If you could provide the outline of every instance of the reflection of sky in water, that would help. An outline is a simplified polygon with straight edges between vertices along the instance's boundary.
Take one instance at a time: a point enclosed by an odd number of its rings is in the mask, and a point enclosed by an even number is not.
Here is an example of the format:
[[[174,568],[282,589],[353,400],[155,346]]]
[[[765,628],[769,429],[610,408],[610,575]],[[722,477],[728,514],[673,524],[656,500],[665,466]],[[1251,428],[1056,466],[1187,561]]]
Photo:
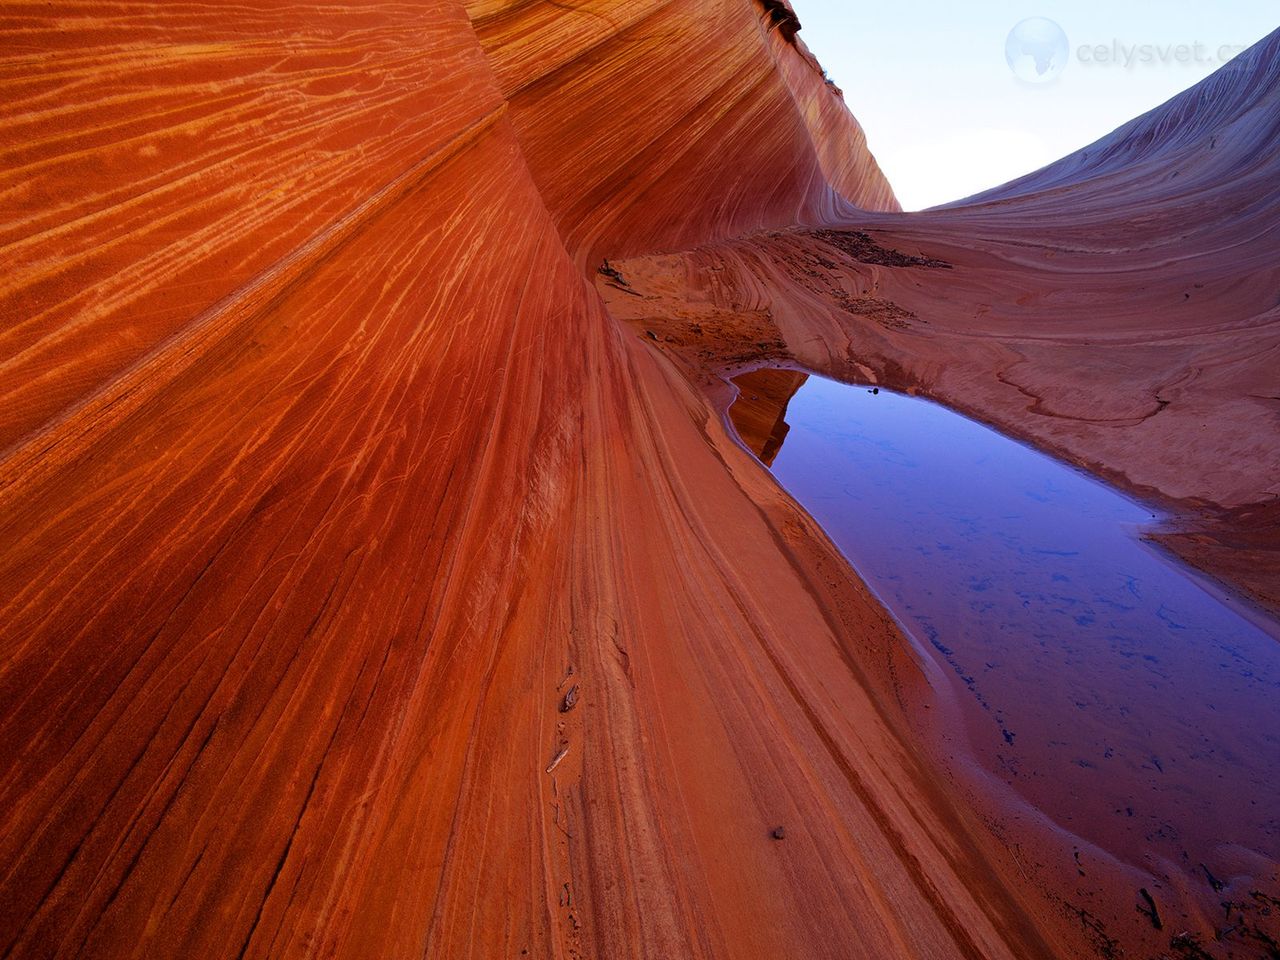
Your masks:
[[[823,526],[877,592],[920,641],[933,645],[992,721],[972,728],[976,748],[992,750],[1003,774],[1040,807],[1069,821],[1082,811],[1053,810],[1056,792],[1071,790],[1091,818],[1133,808],[1134,779],[1143,781],[1151,802],[1148,817],[1178,834],[1179,818],[1194,818],[1213,840],[1228,839],[1280,854],[1274,811],[1280,767],[1280,645],[1137,540],[1136,531],[1153,513],[1070,468],[928,401],[810,378],[791,402],[786,416],[791,428],[773,466],[775,474]],[[1164,790],[1179,793],[1180,814],[1155,798]]]

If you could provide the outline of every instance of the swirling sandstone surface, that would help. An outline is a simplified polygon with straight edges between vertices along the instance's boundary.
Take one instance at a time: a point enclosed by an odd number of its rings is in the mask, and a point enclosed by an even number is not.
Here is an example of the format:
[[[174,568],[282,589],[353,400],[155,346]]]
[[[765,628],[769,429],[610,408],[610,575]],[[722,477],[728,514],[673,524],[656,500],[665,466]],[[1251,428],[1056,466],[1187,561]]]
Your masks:
[[[0,286],[0,955],[8,957],[1027,957],[1067,953],[1073,932],[1009,879],[1007,858],[911,747],[891,691],[923,682],[893,625],[812,526],[725,434],[710,404],[642,338],[611,320],[588,279],[599,258],[680,247],[896,203],[842,103],[795,40],[790,8],[746,0],[602,3],[8,4],[0,16],[0,187],[5,270]]]
[[[852,221],[898,208],[854,120],[795,35],[796,17],[783,0],[286,4],[8,4],[0,14],[0,247],[0,817],[0,957],[1067,957],[1093,949],[1091,927],[1025,881],[1019,864],[926,759],[905,719],[929,687],[898,630],[821,534],[722,427],[723,385],[610,314],[592,279],[600,262]],[[734,335],[780,344],[776,313],[733,304]],[[1146,941],[1126,902],[1112,935]],[[610,300],[652,304],[623,282],[602,285]],[[981,218],[947,228],[970,241]]]

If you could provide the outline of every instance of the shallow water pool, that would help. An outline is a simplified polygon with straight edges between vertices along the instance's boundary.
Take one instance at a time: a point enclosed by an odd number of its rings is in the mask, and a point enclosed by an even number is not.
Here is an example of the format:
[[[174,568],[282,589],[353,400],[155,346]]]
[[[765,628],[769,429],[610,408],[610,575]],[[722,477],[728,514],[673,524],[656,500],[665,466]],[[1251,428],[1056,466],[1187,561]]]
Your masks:
[[[950,676],[976,758],[1060,827],[1138,867],[1195,870],[1203,863],[1216,877],[1273,872],[1280,849],[1280,646],[1266,620],[1248,615],[1139,538],[1142,528],[1158,520],[1152,510],[1054,459],[925,399],[810,377],[772,408],[779,418],[768,433],[768,457],[777,480],[812,514],[915,641]],[[752,406],[752,430],[760,435],[761,405],[776,399],[778,376],[794,390],[795,372],[759,371],[737,379],[741,394],[730,419]]]

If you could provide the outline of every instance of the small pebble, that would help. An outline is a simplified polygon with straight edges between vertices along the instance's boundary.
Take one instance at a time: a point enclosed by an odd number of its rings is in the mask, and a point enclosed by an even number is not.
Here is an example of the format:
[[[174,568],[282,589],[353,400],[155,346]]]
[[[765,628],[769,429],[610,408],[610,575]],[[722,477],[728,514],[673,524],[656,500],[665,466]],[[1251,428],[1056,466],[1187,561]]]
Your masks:
[[[568,691],[563,698],[560,709],[561,713],[566,713],[572,710],[578,701],[579,691],[578,685],[574,684]]]

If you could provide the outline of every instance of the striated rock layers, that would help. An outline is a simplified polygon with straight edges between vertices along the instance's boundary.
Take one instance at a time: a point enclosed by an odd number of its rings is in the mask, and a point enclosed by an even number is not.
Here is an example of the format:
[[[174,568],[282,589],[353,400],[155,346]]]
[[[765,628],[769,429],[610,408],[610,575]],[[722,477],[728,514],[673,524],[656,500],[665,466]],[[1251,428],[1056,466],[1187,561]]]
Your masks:
[[[8,4],[0,18],[0,246],[0,832],[0,957],[1066,957],[1151,936],[1126,901],[1107,931],[1024,879],[1020,863],[926,757],[906,720],[929,686],[899,631],[818,530],[724,429],[714,363],[788,352],[816,368],[857,361],[978,411],[988,397],[1027,396],[1009,426],[1174,496],[1254,503],[1274,448],[1245,450],[1227,415],[1174,489],[1146,451],[1197,390],[1242,391],[1275,313],[1243,314],[1272,284],[1263,140],[1230,148],[1257,163],[1222,177],[1225,144],[1189,143],[1178,183],[1129,169],[1184,161],[1120,149],[1058,175],[1123,197],[1098,212],[1050,187],[904,221],[839,94],[822,79],[783,0],[292,4],[260,1],[231,5]],[[810,231],[858,223],[882,246],[924,251],[955,269],[868,266]],[[1111,360],[1084,368],[1055,321],[1082,302],[1116,304],[1098,315]],[[1171,294],[1178,255],[1215,257],[1189,299],[1128,313],[1130,283]],[[1129,421],[1147,447],[1075,425],[1070,371],[1108,387],[1089,415]],[[660,339],[693,314],[734,348],[687,364]],[[1154,369],[1167,410],[1151,417],[1140,369]],[[1046,406],[1064,426],[1037,434],[1022,423]],[[638,256],[697,247],[700,254],[639,262]],[[660,324],[650,337],[609,312]],[[1179,362],[1203,379],[1163,379]]]

